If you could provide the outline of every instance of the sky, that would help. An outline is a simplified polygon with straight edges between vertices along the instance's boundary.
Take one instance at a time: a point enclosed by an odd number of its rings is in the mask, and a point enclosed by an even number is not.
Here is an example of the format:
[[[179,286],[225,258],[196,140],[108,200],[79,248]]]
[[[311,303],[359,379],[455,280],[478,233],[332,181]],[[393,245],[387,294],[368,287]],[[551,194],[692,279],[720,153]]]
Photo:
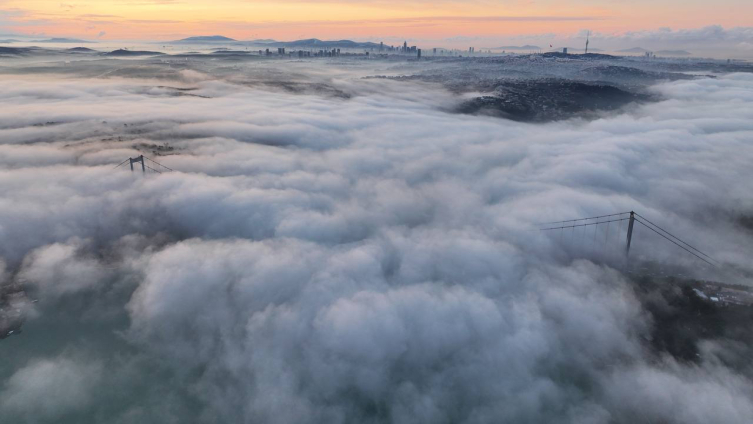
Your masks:
[[[745,0],[722,0],[716,1],[688,0],[634,1],[594,0],[558,1],[480,0],[462,1],[450,0],[428,1],[365,0],[351,1],[301,0],[250,1],[242,0],[0,0],[0,33],[123,40],[171,40],[187,36],[220,34],[242,40],[269,38],[285,40],[315,37],[325,39],[397,40],[404,38],[415,40],[439,40],[451,42],[489,41],[519,36],[546,35],[550,38],[568,37],[586,30],[609,36],[619,36],[635,32],[671,28],[676,31],[718,25],[728,29],[749,25],[753,10],[753,2]]]

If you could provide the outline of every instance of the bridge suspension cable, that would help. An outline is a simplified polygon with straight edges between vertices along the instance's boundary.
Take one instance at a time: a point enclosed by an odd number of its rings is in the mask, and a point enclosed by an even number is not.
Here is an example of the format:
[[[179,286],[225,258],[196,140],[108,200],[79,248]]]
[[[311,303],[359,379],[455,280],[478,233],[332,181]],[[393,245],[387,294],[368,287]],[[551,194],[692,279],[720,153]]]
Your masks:
[[[649,229],[667,240],[674,244],[678,247],[689,253],[699,259],[714,267],[717,267],[717,265],[688,249],[683,246],[650,226],[639,219],[635,217],[635,221],[641,224],[645,227]]]
[[[539,228],[540,231],[545,231],[561,229],[569,228],[582,227],[599,225],[614,222],[629,220],[629,218],[624,218],[620,219],[617,219],[605,221],[593,222],[595,223],[576,224],[563,226],[546,228]],[[564,223],[569,222],[582,221],[580,220],[572,220],[568,221],[560,221]],[[616,215],[608,215],[611,216],[618,216]],[[552,223],[555,224],[557,223]]]
[[[631,212],[627,211],[629,212],[624,212],[606,215],[592,217],[576,219],[570,220],[538,223],[534,225],[549,225],[566,223],[573,222],[585,221],[589,220],[596,219],[611,217],[628,214]],[[605,222],[607,221],[602,221]]]
[[[640,217],[644,221],[645,221],[649,224],[682,244],[708,259],[713,261],[713,258],[696,248],[681,239],[677,237],[655,224],[640,214],[636,213],[636,216]],[[642,224],[646,225],[645,223]]]
[[[162,164],[157,162],[150,158],[146,156],[144,156],[144,158],[157,165],[170,171],[174,171],[174,170]],[[157,172],[159,172],[158,170]]]
[[[116,169],[123,165],[131,159],[129,158],[127,159],[126,159],[122,162],[113,168],[114,169]]]
[[[116,169],[129,162],[130,162],[131,166],[131,170],[133,171],[133,164],[138,163],[142,165],[142,169],[145,173],[147,169],[153,172],[161,174],[165,172],[165,170],[170,171],[174,171],[173,169],[153,160],[153,159],[143,155],[141,155],[136,158],[130,158],[126,159],[112,169]],[[148,161],[155,165],[155,167],[150,166],[145,163]]]
[[[604,242],[606,243],[609,238],[609,224],[613,222],[620,222],[618,232],[622,233],[622,221],[629,221],[627,236],[626,253],[629,254],[632,236],[633,236],[633,222],[637,222],[650,230],[693,256],[714,267],[719,267],[718,263],[712,257],[666,230],[639,214],[631,211],[591,217],[535,224],[542,227],[538,228],[539,231],[548,231],[570,229],[574,229],[577,227],[584,227],[583,239],[585,236],[585,227],[593,226],[596,227],[603,224],[607,225]],[[595,242],[597,234],[596,229],[594,231],[594,242]],[[624,218],[621,216],[628,214],[630,215]],[[594,222],[587,222],[587,221],[597,220]]]
[[[146,168],[154,172],[162,174],[162,172],[155,169],[147,165],[145,165]]]

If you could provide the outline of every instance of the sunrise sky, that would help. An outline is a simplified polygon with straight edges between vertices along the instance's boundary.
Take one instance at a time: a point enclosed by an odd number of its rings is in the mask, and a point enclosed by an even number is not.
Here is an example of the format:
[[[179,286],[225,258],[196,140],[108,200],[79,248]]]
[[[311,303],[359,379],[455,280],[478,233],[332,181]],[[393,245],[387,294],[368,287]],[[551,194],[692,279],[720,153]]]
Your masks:
[[[131,39],[170,40],[185,36],[219,34],[243,40],[260,38],[293,39],[316,37],[326,39],[350,38],[357,39],[376,39],[394,36],[430,40],[444,40],[456,37],[502,37],[517,34],[547,34],[570,35],[585,29],[607,34],[613,34],[670,27],[674,29],[697,28],[714,24],[727,28],[750,25],[753,14],[753,2],[749,0],[634,0],[630,1],[598,0],[555,1],[479,0],[466,1],[446,0],[429,1],[365,0],[353,1],[285,0],[263,1],[229,0],[0,0],[0,33],[107,39]]]

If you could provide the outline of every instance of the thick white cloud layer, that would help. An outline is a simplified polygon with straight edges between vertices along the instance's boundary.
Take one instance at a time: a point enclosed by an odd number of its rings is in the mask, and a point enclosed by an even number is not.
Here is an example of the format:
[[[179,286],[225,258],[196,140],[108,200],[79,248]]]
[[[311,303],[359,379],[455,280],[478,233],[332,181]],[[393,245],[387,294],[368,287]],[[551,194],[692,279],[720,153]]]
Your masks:
[[[593,119],[533,125],[445,112],[459,99],[435,85],[353,78],[342,71],[327,83],[351,97],[293,93],[264,86],[242,86],[205,75],[177,81],[38,79],[4,76],[0,83],[0,117],[0,253],[13,279],[30,285],[40,301],[22,336],[1,342],[13,355],[1,372],[0,414],[18,422],[167,422],[187,419],[208,422],[563,422],[749,422],[753,417],[751,373],[736,373],[721,361],[723,347],[708,349],[697,365],[650,353],[646,345],[652,322],[621,270],[622,237],[617,228],[545,234],[533,230],[538,222],[635,210],[664,224],[711,253],[735,273],[713,274],[691,257],[638,226],[635,237],[635,260],[648,259],[692,273],[749,285],[751,236],[738,222],[753,213],[753,194],[747,181],[753,178],[753,76],[740,74],[666,84],[653,88],[666,99]],[[113,166],[140,150],[176,172],[143,175]],[[177,96],[168,85],[197,89]],[[318,82],[320,70],[312,69],[308,78]]]

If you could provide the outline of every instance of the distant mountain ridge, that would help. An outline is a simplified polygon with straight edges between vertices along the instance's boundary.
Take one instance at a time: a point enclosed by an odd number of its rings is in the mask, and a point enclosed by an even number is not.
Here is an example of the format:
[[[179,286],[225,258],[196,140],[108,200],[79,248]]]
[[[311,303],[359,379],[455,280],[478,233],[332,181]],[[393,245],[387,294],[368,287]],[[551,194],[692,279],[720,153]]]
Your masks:
[[[640,53],[642,54],[648,52],[648,50],[641,47],[636,47],[628,49],[617,50],[617,52],[622,53]]]
[[[498,50],[525,50],[523,51],[539,50],[542,48],[541,47],[533,45],[526,45],[522,46],[502,46],[495,49]]]
[[[693,54],[689,52],[684,50],[661,50],[656,52],[657,55],[674,56],[690,56]]]
[[[372,42],[358,42],[350,40],[335,40],[327,41],[314,38],[290,41],[279,41],[271,39],[259,39],[242,41],[223,36],[216,35],[212,36],[200,36],[190,37],[183,39],[170,42],[176,44],[207,44],[220,43],[250,45],[267,45],[275,47],[290,47],[313,48],[327,49],[332,48],[378,48],[380,44]]]
[[[198,36],[190,37],[183,39],[170,42],[173,43],[206,43],[229,42],[237,42],[239,41],[228,37],[217,35],[212,36]]]
[[[124,57],[150,56],[164,55],[165,53],[160,52],[146,51],[135,51],[123,49],[119,49],[108,53],[104,53],[105,56]]]
[[[96,42],[77,39],[65,38],[49,38],[51,39],[39,40],[35,40],[31,42],[38,43],[74,43],[78,44],[82,43],[89,44],[95,43]]]
[[[341,40],[325,41],[314,38],[308,39],[285,42],[272,42],[272,44],[282,47],[298,47],[321,48],[375,48],[380,46],[379,44],[371,42],[357,42],[350,40]]]

